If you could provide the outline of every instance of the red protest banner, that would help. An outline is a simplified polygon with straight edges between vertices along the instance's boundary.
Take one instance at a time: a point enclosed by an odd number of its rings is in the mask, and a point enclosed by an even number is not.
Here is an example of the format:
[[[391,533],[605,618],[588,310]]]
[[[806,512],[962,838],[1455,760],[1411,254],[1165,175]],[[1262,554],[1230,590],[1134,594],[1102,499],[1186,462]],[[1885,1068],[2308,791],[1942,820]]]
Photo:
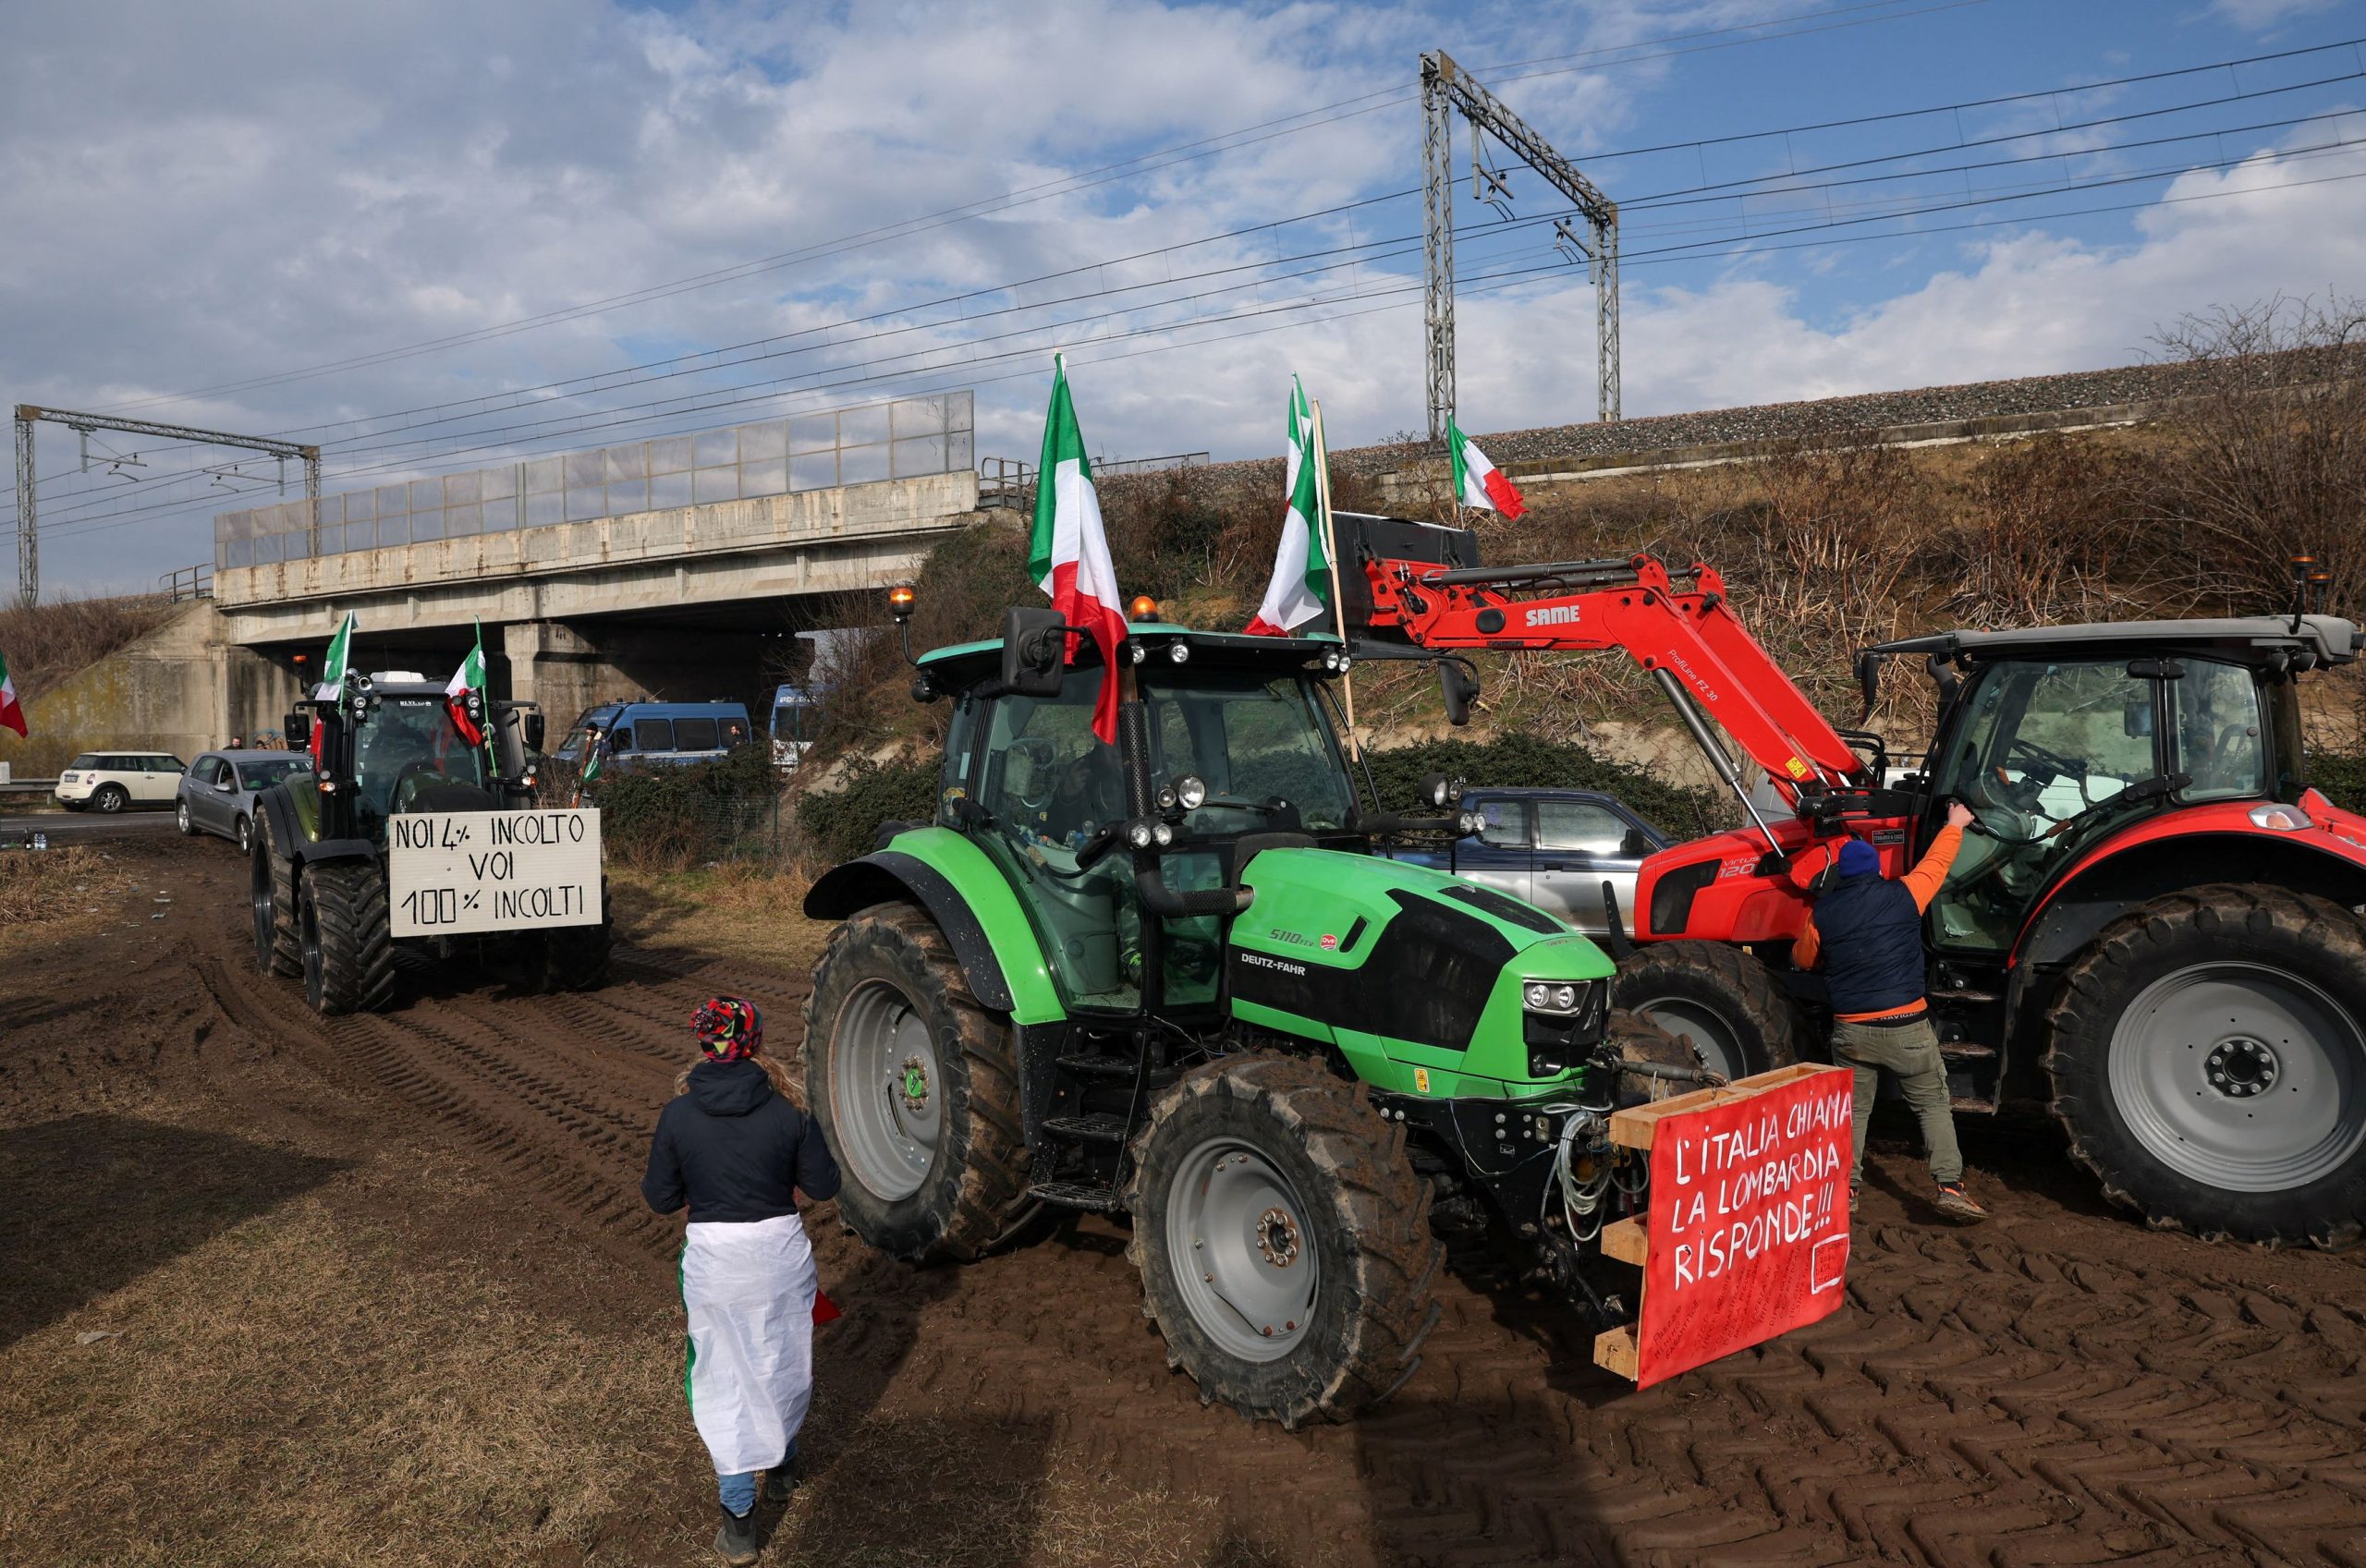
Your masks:
[[[1613,1139],[1651,1150],[1649,1223],[1604,1239],[1604,1250],[1643,1265],[1640,1317],[1633,1329],[1604,1336],[1596,1356],[1644,1387],[1826,1316],[1841,1305],[1848,1243],[1848,1178],[1851,1156],[1853,1075],[1843,1068],[1800,1065],[1622,1113],[1614,1122]]]

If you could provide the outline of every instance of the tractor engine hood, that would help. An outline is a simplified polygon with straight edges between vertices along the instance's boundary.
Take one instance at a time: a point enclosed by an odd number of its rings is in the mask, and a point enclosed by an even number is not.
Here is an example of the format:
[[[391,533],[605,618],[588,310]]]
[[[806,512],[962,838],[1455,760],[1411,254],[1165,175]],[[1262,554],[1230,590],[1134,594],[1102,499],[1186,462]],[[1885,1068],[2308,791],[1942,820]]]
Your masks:
[[[1476,1094],[1530,1093],[1540,1079],[1561,1080],[1604,1032],[1613,965],[1592,942],[1531,905],[1436,871],[1365,855],[1292,847],[1267,850],[1251,857],[1240,878],[1252,901],[1232,922],[1226,956],[1226,987],[1236,1017],[1340,1047],[1353,1057],[1375,1052],[1398,1065],[1418,1092]],[[1547,982],[1542,1009],[1528,1006],[1527,987]]]

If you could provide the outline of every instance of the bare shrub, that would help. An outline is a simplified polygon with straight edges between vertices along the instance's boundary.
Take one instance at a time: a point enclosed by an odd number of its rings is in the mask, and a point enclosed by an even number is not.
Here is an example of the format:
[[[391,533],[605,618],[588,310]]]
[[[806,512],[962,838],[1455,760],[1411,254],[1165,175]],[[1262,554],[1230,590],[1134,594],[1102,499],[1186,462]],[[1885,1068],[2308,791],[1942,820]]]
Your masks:
[[[20,700],[33,698],[157,627],[175,614],[175,606],[163,595],[58,599],[31,607],[17,602],[0,609],[0,650],[5,650]]]

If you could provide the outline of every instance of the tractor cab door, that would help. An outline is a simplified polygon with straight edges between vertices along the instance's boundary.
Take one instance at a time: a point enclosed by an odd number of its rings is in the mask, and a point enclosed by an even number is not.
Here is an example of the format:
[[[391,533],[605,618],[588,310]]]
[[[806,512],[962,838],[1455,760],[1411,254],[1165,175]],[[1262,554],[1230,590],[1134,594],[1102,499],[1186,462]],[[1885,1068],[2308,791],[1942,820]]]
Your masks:
[[[1925,832],[1933,832],[1948,799],[1961,800],[1976,816],[1952,873],[1929,906],[1930,938],[1938,949],[2002,954],[2014,946],[2035,903],[2058,872],[2094,842],[2127,822],[2162,808],[2168,793],[2162,782],[2184,735],[2243,725],[2217,715],[2228,692],[2192,690],[2197,702],[2189,723],[2181,698],[2165,691],[2201,673],[2198,663],[2180,680],[2176,661],[2109,659],[2000,661],[1977,669],[1932,759],[1933,816]]]
[[[1042,932],[1052,968],[1070,1002],[1084,1006],[1131,1010],[1140,1002],[1140,906],[1129,857],[1123,852],[1105,855],[1086,870],[1077,867],[1078,852],[1102,824],[1126,817],[1117,753],[1091,732],[1097,680],[1067,681],[1058,696],[1043,699],[1008,696],[966,704],[956,726],[960,746],[949,748],[945,820],[957,790],[991,814],[962,829],[1000,865]]]

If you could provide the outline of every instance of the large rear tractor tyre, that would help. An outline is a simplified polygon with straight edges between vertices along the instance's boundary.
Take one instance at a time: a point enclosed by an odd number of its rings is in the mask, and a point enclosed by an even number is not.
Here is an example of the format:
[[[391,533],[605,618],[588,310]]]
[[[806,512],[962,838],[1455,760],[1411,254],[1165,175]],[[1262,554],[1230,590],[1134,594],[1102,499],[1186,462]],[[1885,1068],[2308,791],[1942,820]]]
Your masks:
[[[1680,940],[1644,944],[1619,966],[1613,991],[1615,1005],[1686,1040],[1698,1064],[1732,1080],[1792,1064],[1799,1060],[1806,1029],[1799,1010],[1766,966],[1743,949],[1714,942]]]
[[[2269,1246],[2307,1242],[2330,1249],[2357,1244],[2366,1227],[2366,922],[2333,901],[2267,886],[2220,884],[2165,896],[2108,925],[2068,971],[2051,1014],[2047,1065],[2055,1113],[2068,1132],[2073,1156],[2101,1178],[2106,1196],[2159,1226]]]
[[[535,946],[535,989],[546,993],[579,992],[598,990],[606,981],[613,946],[613,927],[605,917],[598,924],[556,928],[532,934],[528,940]]]
[[[1645,1018],[1615,1008],[1608,1017],[1607,1033],[1627,1063],[1684,1070],[1700,1066],[1698,1054],[1685,1039]],[[1615,1102],[1622,1110],[1686,1093],[1702,1086],[1682,1079],[1662,1078],[1641,1074],[1622,1074]]]
[[[334,861],[307,868],[299,894],[299,927],[308,1002],[323,1015],[382,1011],[391,1003],[396,979],[384,880],[374,861]]]
[[[1127,1205],[1135,1220],[1128,1254],[1142,1274],[1145,1307],[1167,1341],[1169,1365],[1195,1380],[1203,1400],[1293,1428],[1309,1420],[1339,1420],[1388,1397],[1420,1367],[1420,1349],[1440,1313],[1432,1290],[1445,1249],[1430,1227],[1431,1189],[1409,1161],[1404,1125],[1380,1120],[1363,1090],[1306,1059],[1258,1053],[1227,1058],[1192,1071],[1160,1096],[1134,1143]]]
[[[968,1261],[983,1254],[1023,1209],[1026,1166],[1013,1028],[1007,1019],[984,1010],[971,994],[948,941],[924,910],[893,902],[860,911],[841,924],[824,954],[805,1009],[804,1062],[808,1097],[844,1175],[838,1200],[842,1216],[867,1244],[909,1261]]]
[[[250,896],[254,949],[258,967],[264,973],[293,978],[304,974],[298,915],[296,862],[277,845],[270,816],[264,815],[250,854]]]

